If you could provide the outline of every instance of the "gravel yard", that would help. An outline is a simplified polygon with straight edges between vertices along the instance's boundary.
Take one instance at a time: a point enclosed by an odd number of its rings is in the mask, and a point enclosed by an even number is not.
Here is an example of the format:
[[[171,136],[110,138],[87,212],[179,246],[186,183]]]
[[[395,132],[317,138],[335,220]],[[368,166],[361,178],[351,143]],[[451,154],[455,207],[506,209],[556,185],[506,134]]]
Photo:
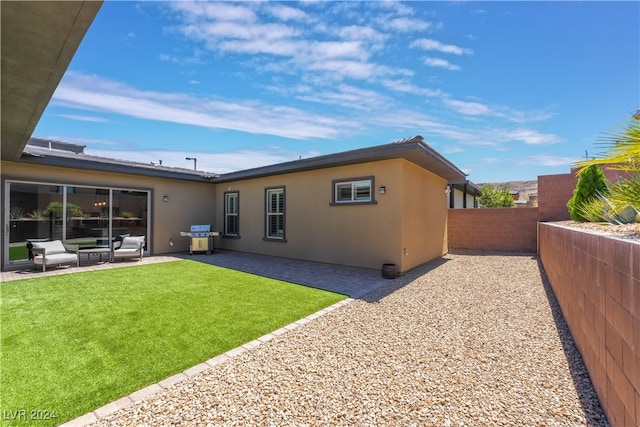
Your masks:
[[[593,426],[608,425],[581,359],[575,348],[559,310],[541,274],[537,257],[509,254],[449,255],[412,272],[403,278],[389,281],[390,286],[358,299],[304,325],[149,397],[96,423],[101,426],[178,425],[248,425],[299,426],[306,425],[481,426],[496,425]]]

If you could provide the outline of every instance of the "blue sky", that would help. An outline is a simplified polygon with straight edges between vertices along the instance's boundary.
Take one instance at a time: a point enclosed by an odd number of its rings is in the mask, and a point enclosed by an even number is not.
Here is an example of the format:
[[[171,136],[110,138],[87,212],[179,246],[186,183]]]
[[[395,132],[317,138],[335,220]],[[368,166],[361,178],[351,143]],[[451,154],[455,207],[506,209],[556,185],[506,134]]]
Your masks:
[[[188,168],[194,165],[184,157],[196,157],[199,170],[222,173],[387,143],[417,135],[468,174],[475,183],[534,179],[539,175],[568,173],[572,162],[601,151],[597,141],[607,132],[626,122],[640,106],[640,2],[353,2],[126,2],[106,1],[92,24],[34,132],[34,136],[85,144],[87,154]]]

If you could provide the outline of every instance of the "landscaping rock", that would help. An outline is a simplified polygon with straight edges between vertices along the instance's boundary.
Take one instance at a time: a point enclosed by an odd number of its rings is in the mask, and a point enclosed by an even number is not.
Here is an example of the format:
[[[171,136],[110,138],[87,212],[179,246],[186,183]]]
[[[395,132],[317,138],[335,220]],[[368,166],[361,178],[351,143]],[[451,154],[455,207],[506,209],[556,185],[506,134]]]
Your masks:
[[[167,425],[187,426],[252,425],[368,425],[437,426],[490,425],[601,426],[608,425],[586,371],[536,257],[529,255],[450,255],[405,276],[406,286],[384,288],[343,306],[144,399],[97,422],[96,426]]]

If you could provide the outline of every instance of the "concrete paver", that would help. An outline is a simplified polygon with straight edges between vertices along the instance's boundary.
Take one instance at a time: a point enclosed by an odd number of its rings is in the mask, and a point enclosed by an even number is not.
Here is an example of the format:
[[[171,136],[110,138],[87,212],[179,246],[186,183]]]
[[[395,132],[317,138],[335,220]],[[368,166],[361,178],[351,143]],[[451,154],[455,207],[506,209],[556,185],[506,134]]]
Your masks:
[[[142,261],[132,260],[102,263],[94,263],[77,267],[73,266],[69,267],[51,268],[44,273],[40,270],[30,265],[22,269],[14,271],[0,272],[1,281],[6,281],[49,276],[79,272],[117,268],[183,259],[187,259],[289,282],[322,289],[343,294],[353,298],[359,298],[381,287],[397,285],[402,282],[402,278],[386,279],[381,276],[381,272],[377,270],[276,257],[264,255],[220,250],[218,248],[213,255],[180,253],[146,257]]]

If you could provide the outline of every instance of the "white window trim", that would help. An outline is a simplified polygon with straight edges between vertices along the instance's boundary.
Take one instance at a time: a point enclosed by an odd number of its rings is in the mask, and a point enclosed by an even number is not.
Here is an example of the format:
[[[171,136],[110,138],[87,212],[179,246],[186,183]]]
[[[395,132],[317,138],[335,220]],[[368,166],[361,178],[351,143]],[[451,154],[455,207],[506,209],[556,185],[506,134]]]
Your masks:
[[[270,187],[265,189],[265,240],[286,241],[286,195],[285,186],[280,187]],[[281,194],[283,202],[281,212],[271,212],[270,209],[271,204],[270,203],[272,194]],[[278,216],[282,217],[282,228],[281,233],[273,234],[270,233],[270,219],[274,216]]]
[[[239,191],[233,191],[231,192],[226,192],[224,195],[224,235],[232,237],[239,237]],[[228,233],[228,219],[230,216],[234,216],[238,218],[237,233]],[[235,197],[236,212],[232,213],[228,211],[230,197]]]
[[[342,205],[365,204],[376,204],[375,195],[375,180],[373,176],[365,177],[333,180],[332,197],[332,205]],[[339,188],[346,185],[351,185],[351,197],[347,200],[339,200]],[[367,186],[369,190],[369,197],[365,199],[357,199],[357,188],[366,188]]]

